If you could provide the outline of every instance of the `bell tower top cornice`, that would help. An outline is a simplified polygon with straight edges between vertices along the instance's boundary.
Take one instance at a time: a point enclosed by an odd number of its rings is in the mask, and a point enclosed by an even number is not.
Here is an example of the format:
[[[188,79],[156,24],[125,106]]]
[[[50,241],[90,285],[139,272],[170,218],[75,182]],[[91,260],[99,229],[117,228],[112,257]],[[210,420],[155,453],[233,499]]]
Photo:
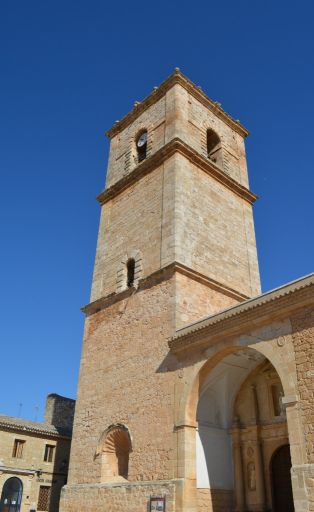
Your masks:
[[[179,84],[191,94],[196,99],[243,137],[246,137],[249,133],[247,129],[237,120],[235,120],[227,113],[222,109],[220,104],[212,100],[203,92],[201,88],[197,86],[187,77],[181,72],[179,68],[175,68],[174,72],[158,87],[155,88],[152,93],[145,98],[140,102],[136,102],[132,111],[114,124],[106,133],[109,138],[112,138],[123,130],[137,118],[141,114],[152,105],[165,95],[167,91],[171,89],[174,85]]]

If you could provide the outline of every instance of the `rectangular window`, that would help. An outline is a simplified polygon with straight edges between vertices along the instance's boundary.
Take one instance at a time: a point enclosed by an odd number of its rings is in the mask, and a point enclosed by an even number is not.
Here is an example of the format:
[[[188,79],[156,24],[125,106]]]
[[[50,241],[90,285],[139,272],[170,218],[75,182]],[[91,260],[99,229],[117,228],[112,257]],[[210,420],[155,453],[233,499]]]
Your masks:
[[[39,491],[38,501],[37,510],[40,511],[48,511],[49,507],[50,498],[51,488],[50,486],[40,486]]]
[[[55,447],[56,446],[47,444],[45,447],[44,457],[44,461],[47,462],[52,462],[53,460]]]
[[[12,457],[17,458],[22,458],[23,456],[23,448],[24,450],[25,441],[23,440],[15,439],[14,442],[13,448]]]

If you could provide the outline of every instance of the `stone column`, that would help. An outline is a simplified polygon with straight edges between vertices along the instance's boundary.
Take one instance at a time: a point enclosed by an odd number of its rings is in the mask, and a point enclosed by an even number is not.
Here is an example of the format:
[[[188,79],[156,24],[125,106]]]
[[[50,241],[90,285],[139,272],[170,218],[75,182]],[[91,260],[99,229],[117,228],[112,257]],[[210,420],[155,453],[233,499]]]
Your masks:
[[[261,444],[258,439],[255,445],[255,461],[256,467],[255,465],[256,477],[256,499],[258,506],[258,510],[263,511],[265,510],[265,490],[264,471],[264,467],[262,453],[262,449]]]
[[[235,489],[235,499],[236,503],[235,512],[243,512],[245,508],[244,490],[243,473],[243,468],[241,448],[241,434],[239,428],[232,429],[233,449],[234,475]]]
[[[176,478],[182,479],[182,485],[177,485],[176,496],[176,511],[181,512],[197,512],[196,470],[196,425],[186,425],[184,424],[175,426],[175,431],[177,435],[177,446],[178,450],[177,457],[177,465]]]

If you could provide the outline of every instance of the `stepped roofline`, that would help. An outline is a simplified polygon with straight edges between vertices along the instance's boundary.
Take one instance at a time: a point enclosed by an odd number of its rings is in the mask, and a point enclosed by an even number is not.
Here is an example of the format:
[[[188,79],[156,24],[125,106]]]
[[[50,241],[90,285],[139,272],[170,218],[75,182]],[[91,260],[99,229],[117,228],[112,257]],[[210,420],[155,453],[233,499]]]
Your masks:
[[[111,138],[118,134],[143,112],[165,95],[168,90],[172,88],[175,84],[179,84],[184,88],[201,103],[214,113],[217,117],[221,119],[234,130],[239,133],[242,137],[246,137],[249,133],[247,129],[237,120],[233,119],[230,115],[221,108],[221,104],[212,100],[204,93],[200,87],[195,85],[192,81],[181,72],[179,68],[175,68],[174,72],[158,87],[154,88],[153,92],[146,97],[140,102],[136,102],[132,111],[127,114],[120,120],[115,123],[105,134],[110,138]]]

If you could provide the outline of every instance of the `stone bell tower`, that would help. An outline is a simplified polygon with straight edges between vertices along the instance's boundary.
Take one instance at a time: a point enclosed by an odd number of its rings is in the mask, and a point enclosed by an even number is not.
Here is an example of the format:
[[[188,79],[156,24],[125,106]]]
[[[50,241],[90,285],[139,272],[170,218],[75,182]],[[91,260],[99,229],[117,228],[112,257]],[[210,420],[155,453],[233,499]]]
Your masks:
[[[177,463],[177,443],[174,431],[174,379],[173,362],[168,353],[167,340],[186,325],[260,293],[260,285],[251,205],[257,197],[249,190],[244,144],[247,131],[239,122],[234,120],[177,69],[172,75],[107,132],[111,141],[106,188],[97,198],[102,208],[90,304],[85,307],[86,320],[68,484],[63,490],[61,512],[88,511],[146,511],[150,496],[167,496],[167,512],[180,511],[181,470]]]

